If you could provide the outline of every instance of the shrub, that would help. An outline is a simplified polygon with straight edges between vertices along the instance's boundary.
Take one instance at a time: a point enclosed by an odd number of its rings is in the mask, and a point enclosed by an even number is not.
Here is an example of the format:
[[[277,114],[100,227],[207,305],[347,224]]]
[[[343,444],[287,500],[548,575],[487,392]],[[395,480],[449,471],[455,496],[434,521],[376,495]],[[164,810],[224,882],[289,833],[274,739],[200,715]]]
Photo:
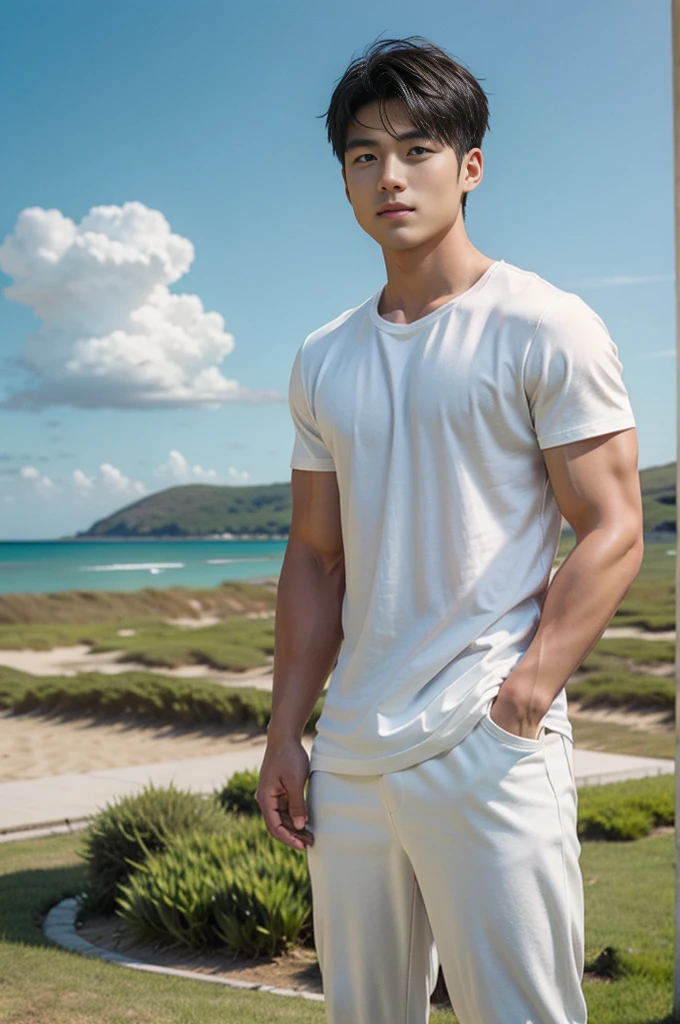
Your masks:
[[[275,956],[311,935],[311,929],[304,929],[311,921],[311,892],[306,859],[283,845],[275,841],[259,847],[246,858],[241,857],[234,861],[227,873],[214,905],[215,931],[228,950],[250,956],[266,955]]]
[[[259,779],[259,772],[255,769],[234,772],[226,784],[216,795],[221,806],[228,812],[250,815],[260,814],[260,809],[255,797]]]
[[[654,827],[674,825],[674,779],[672,775],[668,775],[597,786],[589,786],[579,789],[578,833],[584,839],[631,840],[646,836]]]
[[[206,798],[200,794],[180,790],[173,787],[155,787],[151,784],[137,794],[123,797],[108,805],[92,819],[83,836],[84,849],[82,855],[86,863],[86,896],[81,905],[82,912],[113,912],[119,889],[134,869],[143,863],[150,854],[165,850],[174,838],[195,831],[209,835],[227,832],[231,823],[214,797]]]
[[[116,913],[141,940],[159,939],[197,949],[225,948],[229,953],[250,956],[276,956],[299,942],[312,943],[311,887],[306,858],[270,837],[262,818],[233,819],[229,834],[208,836],[194,833],[180,837],[163,853],[149,857],[121,888]]]
[[[608,707],[644,710],[667,711],[670,717],[674,715],[675,699],[675,684],[673,679],[645,675],[641,673],[631,673],[624,670],[618,673],[602,671],[589,674],[582,680],[568,684],[567,693],[569,700],[576,702],[583,708]]]
[[[19,712],[37,711],[63,714],[102,715],[122,714],[134,718],[189,725],[201,725],[207,723],[222,723],[228,727],[243,726],[264,730],[269,722],[271,710],[271,693],[246,686],[229,688],[216,683],[198,679],[175,679],[143,672],[122,673],[114,677],[92,673],[84,673],[72,678],[56,677],[36,677],[12,669],[0,667],[0,707]],[[306,727],[312,732],[323,707],[323,698],[319,698]]]

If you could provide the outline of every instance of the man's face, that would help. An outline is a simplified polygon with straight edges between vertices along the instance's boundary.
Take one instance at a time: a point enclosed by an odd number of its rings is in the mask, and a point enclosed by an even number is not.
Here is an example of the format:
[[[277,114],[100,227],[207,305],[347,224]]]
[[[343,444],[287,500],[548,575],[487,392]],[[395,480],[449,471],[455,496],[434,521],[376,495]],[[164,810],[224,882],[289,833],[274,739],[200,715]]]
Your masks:
[[[448,231],[460,214],[461,195],[470,189],[470,181],[466,181],[465,167],[472,154],[481,167],[481,150],[473,150],[464,158],[463,171],[460,175],[455,150],[443,143],[418,135],[400,100],[386,101],[386,118],[396,134],[413,133],[410,138],[398,140],[388,133],[380,122],[378,100],[356,110],[355,118],[348,131],[343,171],[347,195],[359,225],[384,248],[399,250],[409,249]],[[402,203],[413,209],[403,216],[378,214],[379,208],[388,202]]]

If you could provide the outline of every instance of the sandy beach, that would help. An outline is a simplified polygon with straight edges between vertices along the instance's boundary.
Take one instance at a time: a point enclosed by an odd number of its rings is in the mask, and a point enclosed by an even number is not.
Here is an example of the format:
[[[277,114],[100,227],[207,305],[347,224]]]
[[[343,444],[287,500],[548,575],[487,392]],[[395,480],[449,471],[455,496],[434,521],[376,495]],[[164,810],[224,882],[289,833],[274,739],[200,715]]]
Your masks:
[[[0,782],[36,778],[71,772],[79,772],[220,754],[233,749],[264,747],[266,736],[228,730],[218,727],[186,728],[181,726],[132,724],[125,719],[105,721],[79,718],[66,719],[31,713],[16,715],[5,712],[0,714]]]

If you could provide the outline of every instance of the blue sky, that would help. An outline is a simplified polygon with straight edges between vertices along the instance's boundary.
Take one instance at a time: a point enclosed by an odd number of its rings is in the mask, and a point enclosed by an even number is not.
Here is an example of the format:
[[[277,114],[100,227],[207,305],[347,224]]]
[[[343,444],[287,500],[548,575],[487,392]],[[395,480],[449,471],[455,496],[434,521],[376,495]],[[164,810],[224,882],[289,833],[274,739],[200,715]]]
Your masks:
[[[639,430],[641,468],[675,460],[675,371],[670,4],[635,0],[574,0],[566,6],[530,0],[489,0],[465,5],[437,0],[324,4],[299,2],[238,5],[220,0],[120,0],[116,3],[7,1],[2,6],[0,85],[4,97],[0,239],[22,237],[11,252],[11,272],[0,273],[0,330],[4,407],[0,408],[0,538],[52,538],[72,533],[144,494],[182,482],[263,483],[289,480],[293,430],[286,398],[292,358],[307,333],[373,294],[385,282],[382,252],[355,222],[321,116],[346,65],[375,39],[420,34],[443,46],[477,76],[490,99],[491,129],[484,141],[485,179],[468,201],[467,235],[485,254],[537,272],[557,285],[577,292],[602,315],[618,347]],[[44,234],[64,245],[103,221],[143,234],[150,264],[164,281],[151,313],[193,323],[202,347],[190,393],[177,388],[179,407],[162,407],[153,388],[131,405],[125,377],[130,352],[116,322],[117,292],[145,285],[110,267],[100,273],[93,253],[81,281],[75,265],[59,280],[43,259],[28,305],[12,290],[28,250],[35,260]],[[81,324],[116,343],[75,352],[102,383],[59,390],[59,366],[74,356],[73,340]],[[22,360],[27,348],[40,359],[41,379],[28,376]],[[31,338],[47,319],[53,328],[49,350]],[[156,366],[171,394],[173,365]],[[88,294],[74,294],[85,280]]]

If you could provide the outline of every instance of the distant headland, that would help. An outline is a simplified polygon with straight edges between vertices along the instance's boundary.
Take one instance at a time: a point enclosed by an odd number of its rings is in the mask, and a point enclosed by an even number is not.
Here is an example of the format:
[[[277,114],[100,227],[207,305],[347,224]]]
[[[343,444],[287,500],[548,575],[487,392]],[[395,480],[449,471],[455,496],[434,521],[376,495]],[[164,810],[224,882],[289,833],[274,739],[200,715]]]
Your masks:
[[[275,483],[270,485],[228,486],[197,484],[172,487],[145,497],[92,524],[88,529],[60,539],[72,541],[109,540],[215,540],[287,540],[291,518],[291,488],[289,483]]]
[[[290,482],[265,485],[229,486],[198,484],[171,487],[138,500],[70,537],[60,537],[62,541],[119,540],[198,540],[279,541],[288,539],[292,510]],[[645,534],[651,537],[676,535],[676,463],[672,462],[661,466],[648,467],[640,472],[645,528]]]

